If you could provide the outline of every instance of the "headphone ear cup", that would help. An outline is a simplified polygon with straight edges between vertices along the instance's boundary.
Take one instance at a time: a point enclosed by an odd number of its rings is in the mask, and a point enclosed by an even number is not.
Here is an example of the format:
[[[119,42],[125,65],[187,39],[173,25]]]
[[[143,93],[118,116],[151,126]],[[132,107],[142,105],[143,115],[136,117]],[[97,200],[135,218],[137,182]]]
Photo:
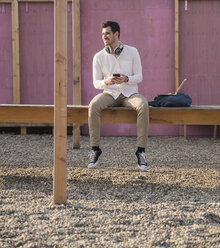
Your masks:
[[[122,51],[124,47],[123,44],[120,44],[120,46],[115,48],[114,52],[116,55],[120,55],[120,54]]]
[[[111,47],[110,46],[106,46],[105,49],[106,52],[110,54],[111,52]]]
[[[117,47],[114,52],[117,56],[118,55],[121,53],[122,49],[119,47]]]

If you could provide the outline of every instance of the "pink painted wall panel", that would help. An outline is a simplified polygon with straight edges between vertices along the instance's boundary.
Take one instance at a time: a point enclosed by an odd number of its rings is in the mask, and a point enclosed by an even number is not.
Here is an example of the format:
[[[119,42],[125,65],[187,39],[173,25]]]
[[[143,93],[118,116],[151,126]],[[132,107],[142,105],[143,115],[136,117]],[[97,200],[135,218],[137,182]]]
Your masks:
[[[32,104],[53,104],[54,92],[53,79],[54,81],[54,61],[53,63],[54,55],[54,10],[53,3],[19,3],[20,41],[20,53],[21,75],[21,103]],[[68,81],[68,104],[72,104],[72,78],[71,74],[72,68],[72,48],[71,25],[71,8],[68,8]]]
[[[21,91],[21,103],[30,104],[53,104],[53,51],[54,47],[53,42],[53,4],[27,3],[19,3],[19,14],[20,36],[20,49]]]
[[[164,0],[159,0],[155,1],[149,0],[141,0],[137,1],[129,0],[116,0],[108,1],[96,0],[92,1],[88,0],[83,0],[81,8],[82,51],[82,55],[83,75],[82,74],[83,103],[87,105],[95,95],[101,91],[94,89],[92,82],[92,61],[94,54],[103,48],[103,44],[101,38],[101,23],[106,20],[113,20],[118,21],[121,27],[121,40],[126,44],[134,46],[139,50],[142,61],[144,81],[139,86],[139,90],[148,100],[152,100],[154,96],[160,93],[174,92],[174,1]],[[101,132],[102,135],[136,135],[136,125],[102,125]],[[178,128],[169,126],[159,126],[151,125],[149,132],[150,135],[165,134],[178,134]],[[89,132],[85,129],[85,133]]]
[[[187,78],[188,80],[184,88],[184,91],[190,94],[194,104],[207,105],[220,105],[220,30],[219,26],[220,22],[220,1],[216,0],[210,1],[190,1],[188,4],[188,10],[185,12],[184,5],[184,1],[180,1],[180,79]]]
[[[13,103],[13,84],[12,65],[12,39],[11,30],[12,32],[11,25],[11,5],[9,4],[0,4],[0,103],[2,104],[7,103],[5,104]]]
[[[193,104],[208,105],[220,105],[220,37],[220,30],[219,26],[220,22],[220,1],[216,0],[210,1],[188,1],[188,7],[187,12],[184,7],[184,1],[180,1],[180,79],[188,78],[188,81],[182,90],[192,96]],[[205,126],[200,127],[190,126],[189,125],[188,130],[189,135],[213,135],[213,127]]]

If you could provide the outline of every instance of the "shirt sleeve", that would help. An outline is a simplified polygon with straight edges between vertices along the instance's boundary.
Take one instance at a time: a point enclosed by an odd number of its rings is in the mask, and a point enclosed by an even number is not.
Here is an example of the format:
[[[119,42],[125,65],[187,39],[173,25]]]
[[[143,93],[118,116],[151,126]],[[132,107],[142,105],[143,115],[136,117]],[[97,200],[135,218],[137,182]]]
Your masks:
[[[140,56],[138,51],[135,47],[133,53],[133,74],[131,75],[127,75],[129,78],[128,84],[136,84],[142,82],[143,78],[142,70],[142,66]]]
[[[93,59],[93,84],[96,89],[104,89],[105,85],[102,72],[100,64],[96,55],[95,55]]]

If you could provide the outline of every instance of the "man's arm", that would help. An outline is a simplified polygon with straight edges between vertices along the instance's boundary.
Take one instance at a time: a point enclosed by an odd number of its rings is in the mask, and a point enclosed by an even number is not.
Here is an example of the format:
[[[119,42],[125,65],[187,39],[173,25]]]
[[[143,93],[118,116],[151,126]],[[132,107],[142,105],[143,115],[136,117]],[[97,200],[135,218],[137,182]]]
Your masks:
[[[132,56],[133,54],[133,75],[127,75],[129,79],[128,84],[136,84],[142,82],[143,78],[142,70],[142,66],[140,56],[138,51],[135,47],[134,49],[133,52]]]
[[[101,72],[101,67],[98,60],[96,54],[93,59],[93,84],[96,89],[104,89],[105,83],[103,77],[102,70]]]

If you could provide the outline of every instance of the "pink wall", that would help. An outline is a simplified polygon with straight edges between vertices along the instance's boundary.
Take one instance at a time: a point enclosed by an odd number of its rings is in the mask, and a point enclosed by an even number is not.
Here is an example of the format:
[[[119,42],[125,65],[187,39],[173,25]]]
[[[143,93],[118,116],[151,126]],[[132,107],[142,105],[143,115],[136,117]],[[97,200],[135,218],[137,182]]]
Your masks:
[[[184,1],[180,1],[180,79],[188,78],[188,80],[183,90],[191,96],[194,104],[207,105],[220,105],[220,37],[220,30],[219,26],[220,22],[220,1],[216,0],[214,1],[188,1],[188,9],[186,12],[184,6]],[[209,135],[213,133],[213,128],[205,126],[201,127],[196,127],[192,126],[188,128],[188,134],[198,135],[200,134]]]
[[[148,100],[152,100],[158,93],[174,92],[174,1],[166,0],[113,0],[109,1],[99,0],[81,0],[81,27],[82,79],[82,98],[83,104],[88,104],[95,95],[100,92],[93,87],[92,80],[92,60],[94,54],[103,48],[100,24],[106,20],[117,20],[121,26],[121,39],[124,43],[137,47],[140,53],[142,61],[144,80],[139,86],[139,90]],[[193,104],[219,104],[220,82],[220,45],[219,41],[220,33],[218,26],[220,19],[220,0],[206,1],[188,1],[188,11],[184,10],[184,0],[180,4],[180,81],[187,77],[188,81],[183,91],[190,94],[193,100]],[[40,104],[53,104],[53,37],[54,33],[53,26],[53,3],[19,3],[20,43],[21,87],[21,103]],[[12,86],[12,58],[11,35],[11,4],[0,4],[0,103],[13,103]],[[68,4],[68,104],[72,103],[72,53],[71,20],[72,16],[71,3]],[[102,125],[101,135],[136,135],[136,125]],[[179,126],[163,125],[150,125],[149,135],[178,135],[183,133],[183,128]],[[213,129],[209,127],[189,127],[189,134],[211,134]],[[89,131],[84,127],[83,131],[86,135]]]
[[[11,5],[9,4],[0,4],[0,102],[1,104],[5,103],[7,104],[13,102],[13,91],[12,60],[12,45],[11,40],[12,42],[11,27]]]
[[[193,104],[208,105],[220,105],[220,99],[219,97],[220,93],[220,30],[219,26],[220,22],[220,1],[216,0],[217,1],[190,1],[188,4],[188,10],[184,11],[184,1],[180,1],[180,69],[180,78],[182,79],[186,77],[188,81],[184,89],[187,92],[192,96]]]
[[[53,90],[54,66],[53,62],[54,54],[54,12],[53,3],[20,3],[19,8],[20,42],[20,53],[21,75],[21,103],[34,104],[53,104],[53,99],[54,95]],[[68,104],[72,104],[72,79],[71,75],[72,67],[72,52],[71,21],[71,8],[68,8],[68,52],[71,56],[68,57]]]

